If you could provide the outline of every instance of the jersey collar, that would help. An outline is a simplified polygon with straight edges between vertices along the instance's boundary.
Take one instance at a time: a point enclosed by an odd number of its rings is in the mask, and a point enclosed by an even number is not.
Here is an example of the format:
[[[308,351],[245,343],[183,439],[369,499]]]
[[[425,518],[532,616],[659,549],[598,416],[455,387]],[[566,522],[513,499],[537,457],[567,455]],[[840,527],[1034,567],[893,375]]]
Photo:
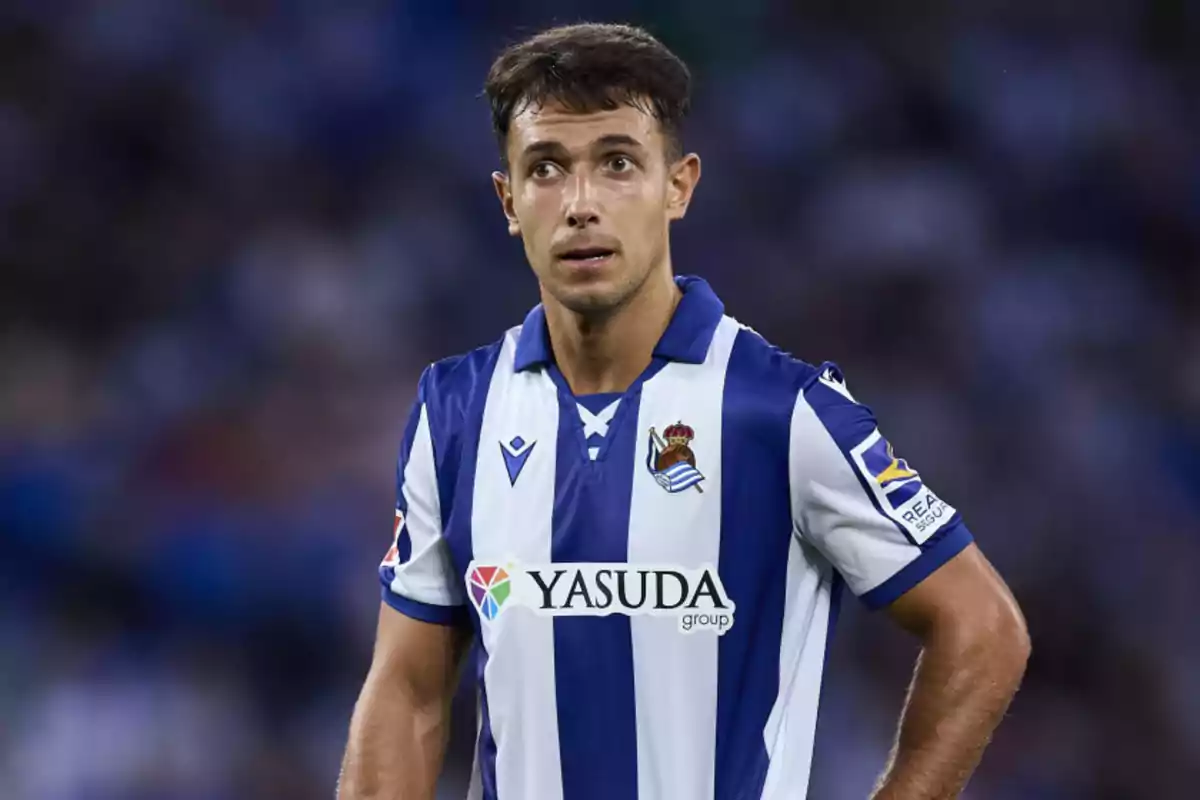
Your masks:
[[[668,326],[653,351],[654,356],[668,360],[696,364],[704,362],[716,328],[725,313],[723,304],[704,279],[692,276],[677,276],[675,280],[683,294]],[[539,304],[530,311],[525,320],[516,347],[514,365],[515,372],[554,362],[546,326],[544,308]]]

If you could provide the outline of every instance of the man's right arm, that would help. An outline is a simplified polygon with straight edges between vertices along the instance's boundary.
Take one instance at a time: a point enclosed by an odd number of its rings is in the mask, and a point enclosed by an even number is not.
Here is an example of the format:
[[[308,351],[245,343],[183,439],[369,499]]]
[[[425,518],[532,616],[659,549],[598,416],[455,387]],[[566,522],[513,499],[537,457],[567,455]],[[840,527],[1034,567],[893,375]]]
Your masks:
[[[411,618],[381,603],[374,656],[352,717],[338,791],[338,800],[433,800],[449,731],[449,708],[457,685],[460,665],[469,641],[469,632],[460,626],[433,624]]]

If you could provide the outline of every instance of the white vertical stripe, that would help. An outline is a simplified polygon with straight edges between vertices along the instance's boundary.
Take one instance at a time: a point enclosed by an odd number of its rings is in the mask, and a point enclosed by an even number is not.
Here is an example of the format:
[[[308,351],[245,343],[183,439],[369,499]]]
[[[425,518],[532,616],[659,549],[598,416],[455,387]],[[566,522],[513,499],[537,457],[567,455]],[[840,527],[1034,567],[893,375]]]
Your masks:
[[[513,372],[515,333],[510,331],[494,371],[483,417],[476,468],[472,518],[472,543],[475,562],[503,566],[509,562],[550,563],[559,407],[556,388],[544,371]],[[485,671],[489,716],[498,751],[496,769],[497,791],[501,798],[537,798],[541,800],[562,800],[562,790],[554,664],[553,620],[513,607],[492,621],[482,620],[483,643],[489,655]],[[515,484],[510,481],[499,444],[518,436],[534,444]]]
[[[761,800],[789,800],[807,795],[830,615],[832,568],[818,552],[793,537],[788,553],[786,598],[780,654],[780,688],[764,731],[765,745],[771,759]]]
[[[725,372],[739,326],[727,317],[718,327],[704,364],[672,363],[643,385],[639,414],[631,500],[628,562],[632,563],[670,563],[692,568],[705,564],[717,567],[720,553],[722,404]],[[718,636],[713,632],[680,633],[678,618],[638,616],[631,619],[636,707],[638,766],[638,800],[702,800],[713,797],[717,703]],[[678,421],[693,428],[696,436],[690,445],[704,479],[700,487],[669,494],[652,478],[645,465],[650,426],[659,432]]]
[[[422,404],[411,450],[403,473],[401,490],[407,506],[404,523],[411,539],[412,551],[410,559],[397,567],[390,588],[393,593],[415,601],[442,606],[459,605],[465,602],[442,532],[440,501],[427,410]]]
[[[789,466],[793,498],[793,516],[805,540],[818,548],[839,571],[855,594],[860,595],[882,583],[920,555],[921,550],[906,539],[890,518],[881,514],[863,488],[858,476],[802,392],[798,396],[792,420]]]

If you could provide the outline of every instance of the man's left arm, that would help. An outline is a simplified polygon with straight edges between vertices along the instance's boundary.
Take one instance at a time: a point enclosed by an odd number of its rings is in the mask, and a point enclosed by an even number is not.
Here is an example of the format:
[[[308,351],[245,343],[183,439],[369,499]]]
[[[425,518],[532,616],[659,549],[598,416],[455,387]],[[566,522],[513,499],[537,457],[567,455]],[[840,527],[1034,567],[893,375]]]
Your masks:
[[[889,616],[921,641],[922,646],[891,759],[874,796],[875,800],[935,800],[958,797],[981,758],[983,751],[1019,686],[1031,648],[1024,618],[1008,587],[974,543],[888,606]]]
[[[789,477],[796,534],[819,550],[841,575],[849,589],[871,609],[887,609],[894,620],[921,639],[922,649],[892,757],[877,790],[876,800],[940,800],[959,796],[1021,680],[1031,646],[1024,621],[1012,594],[976,546],[959,513],[932,490],[911,463],[897,456],[879,429],[871,409],[855,400],[836,365],[826,363],[809,378],[797,397],[790,433]]]

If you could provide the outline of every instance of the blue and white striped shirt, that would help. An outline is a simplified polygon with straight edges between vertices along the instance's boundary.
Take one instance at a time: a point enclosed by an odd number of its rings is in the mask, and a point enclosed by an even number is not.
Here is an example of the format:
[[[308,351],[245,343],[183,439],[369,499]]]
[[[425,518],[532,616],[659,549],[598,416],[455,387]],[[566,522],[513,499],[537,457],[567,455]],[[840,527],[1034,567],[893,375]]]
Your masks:
[[[422,377],[399,457],[396,542],[379,569],[385,602],[403,613],[428,622],[470,624],[475,630],[481,718],[471,796],[493,800],[709,800],[806,797],[825,654],[842,581],[870,607],[884,606],[918,583],[972,541],[957,512],[936,496],[879,433],[871,410],[853,400],[836,366],[813,367],[782,352],[730,317],[704,280],[678,278],[684,295],[644,374],[623,394],[575,398],[555,367],[540,306],[496,344],[432,365]]]

